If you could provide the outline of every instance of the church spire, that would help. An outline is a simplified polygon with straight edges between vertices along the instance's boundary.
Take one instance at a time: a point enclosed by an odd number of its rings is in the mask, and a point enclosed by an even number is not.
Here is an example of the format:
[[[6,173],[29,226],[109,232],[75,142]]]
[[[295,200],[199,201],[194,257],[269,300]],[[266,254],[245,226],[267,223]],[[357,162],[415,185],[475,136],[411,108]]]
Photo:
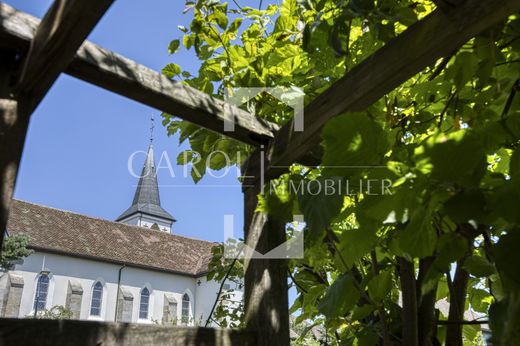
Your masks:
[[[153,148],[152,142],[150,143],[145,161],[133,200],[132,205],[115,220],[127,223],[150,227],[156,224],[161,230],[170,231],[172,223],[176,221],[172,215],[162,208],[160,200],[158,183],[157,179]],[[153,125],[151,129],[153,132]]]
[[[133,200],[133,205],[151,205],[160,206],[160,201],[159,190],[155,166],[154,157],[153,146],[154,145],[150,144],[148,149],[146,158]]]

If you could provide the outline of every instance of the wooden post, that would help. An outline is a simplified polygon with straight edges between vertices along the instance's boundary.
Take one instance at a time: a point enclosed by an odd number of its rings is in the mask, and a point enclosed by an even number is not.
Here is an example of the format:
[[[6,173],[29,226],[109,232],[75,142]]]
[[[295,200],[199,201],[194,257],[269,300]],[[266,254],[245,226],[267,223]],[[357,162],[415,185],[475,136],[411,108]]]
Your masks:
[[[15,60],[15,53],[7,51],[0,51],[0,70],[0,175],[0,250],[7,224],[9,208],[13,192],[24,143],[29,121],[29,117],[28,113],[24,113],[20,102],[10,97],[11,73]]]
[[[257,331],[257,345],[271,346],[276,345],[290,345],[289,335],[288,287],[287,280],[287,259],[249,259],[245,258],[245,321],[247,329]],[[263,254],[286,241],[285,230],[285,223],[273,219],[262,213],[255,212],[258,202],[258,195],[262,189],[258,179],[250,187],[245,181],[243,186],[244,200],[244,225],[246,244],[257,251]],[[258,158],[253,153],[253,159]],[[255,167],[264,166],[255,164]]]
[[[27,95],[27,113],[32,113],[61,73],[69,65],[78,49],[110,6],[114,0],[99,0],[95,1],[83,0],[55,0],[40,23],[37,28],[28,53],[24,60],[23,68],[15,89],[16,95]]]

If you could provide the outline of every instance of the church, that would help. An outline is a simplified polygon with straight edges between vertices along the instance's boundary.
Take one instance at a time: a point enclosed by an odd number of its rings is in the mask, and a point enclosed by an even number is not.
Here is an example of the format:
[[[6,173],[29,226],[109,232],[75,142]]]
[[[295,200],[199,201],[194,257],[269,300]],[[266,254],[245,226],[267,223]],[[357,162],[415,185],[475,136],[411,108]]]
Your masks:
[[[204,325],[216,300],[220,284],[206,279],[212,247],[218,244],[171,234],[175,218],[161,206],[152,144],[150,144],[132,204],[114,222],[13,199],[7,229],[7,235],[25,234],[29,239],[29,247],[34,252],[0,277],[0,316],[21,318],[35,316],[56,306],[64,306],[74,319],[142,323],[150,323],[184,325]],[[236,292],[234,297],[241,300],[241,292]]]

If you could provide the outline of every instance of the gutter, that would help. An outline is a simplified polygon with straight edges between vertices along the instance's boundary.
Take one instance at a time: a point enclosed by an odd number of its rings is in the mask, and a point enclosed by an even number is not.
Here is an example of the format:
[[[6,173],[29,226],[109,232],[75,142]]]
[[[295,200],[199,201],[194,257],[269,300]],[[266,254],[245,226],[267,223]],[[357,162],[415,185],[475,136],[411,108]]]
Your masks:
[[[114,322],[117,322],[118,309],[119,305],[118,303],[119,301],[120,290],[121,282],[122,271],[126,266],[126,264],[124,264],[119,268],[118,273],[117,291],[116,298],[116,306],[115,311]]]

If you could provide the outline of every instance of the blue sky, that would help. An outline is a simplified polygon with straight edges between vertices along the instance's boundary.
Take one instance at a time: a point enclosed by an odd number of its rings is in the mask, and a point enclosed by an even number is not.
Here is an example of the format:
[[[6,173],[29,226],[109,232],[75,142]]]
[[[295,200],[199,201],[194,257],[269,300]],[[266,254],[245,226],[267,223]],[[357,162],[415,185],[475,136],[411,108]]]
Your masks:
[[[218,241],[223,241],[223,214],[235,214],[236,235],[242,234],[242,195],[234,171],[223,179],[205,178],[196,187],[190,177],[184,177],[183,168],[176,165],[177,154],[185,148],[179,148],[178,137],[167,137],[166,130],[162,125],[159,111],[62,74],[33,115],[25,147],[15,192],[15,198],[113,220],[130,205],[137,181],[127,170],[128,157],[135,151],[148,149],[150,117],[154,113],[156,120],[154,147],[158,165],[161,154],[165,151],[175,168],[175,178],[171,177],[167,169],[159,169],[158,176],[161,186],[161,197],[163,206],[179,220],[174,226],[174,233],[197,238]],[[176,25],[188,25],[191,15],[182,15],[184,1],[155,0],[151,3],[146,1],[116,1],[91,34],[89,40],[158,71],[169,62],[174,62],[191,71],[197,71],[199,63],[190,52],[182,51],[173,57],[169,56],[167,51],[168,43],[181,34]],[[51,4],[50,0],[29,1],[25,0],[8,0],[9,5],[41,18]],[[144,154],[135,156],[135,170],[139,175]],[[227,187],[209,187],[217,184]]]

